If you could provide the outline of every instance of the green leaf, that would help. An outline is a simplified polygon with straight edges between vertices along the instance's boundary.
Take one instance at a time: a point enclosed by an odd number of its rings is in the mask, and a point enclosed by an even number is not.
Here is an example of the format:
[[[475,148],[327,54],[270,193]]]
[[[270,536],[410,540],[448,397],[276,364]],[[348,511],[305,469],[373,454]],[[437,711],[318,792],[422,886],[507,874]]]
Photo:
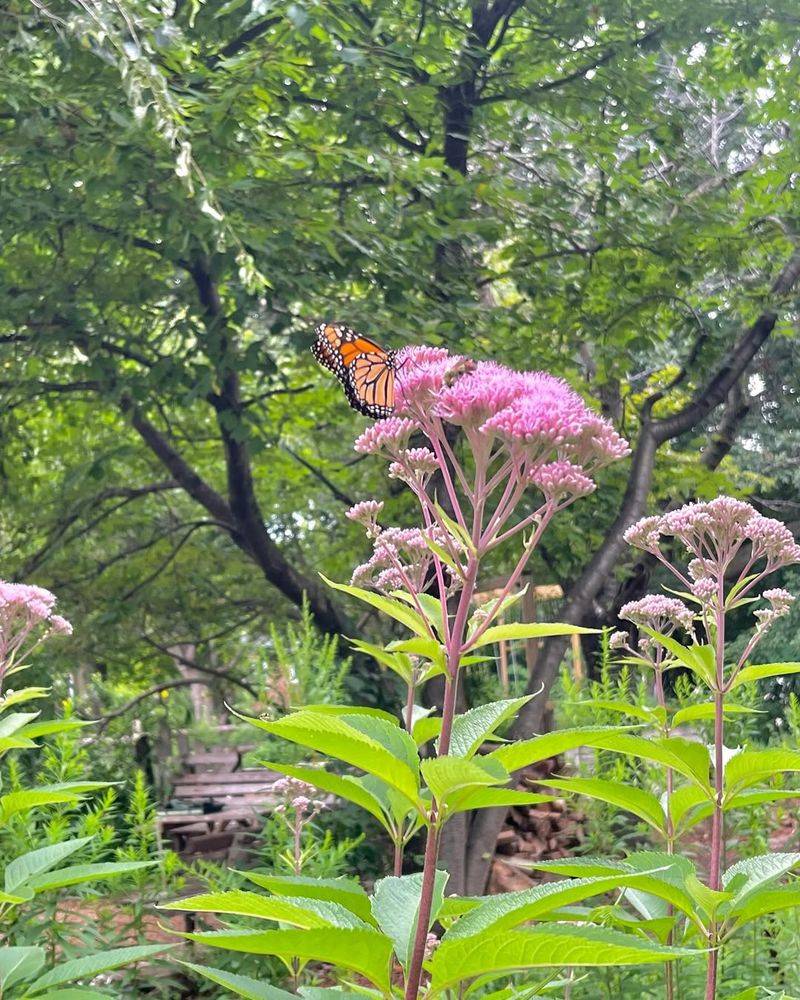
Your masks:
[[[677,711],[672,718],[671,725],[677,727],[685,723],[693,721],[713,719],[715,715],[715,705],[712,701],[704,704],[692,705]],[[729,703],[724,705],[724,714],[758,714],[758,710],[743,706]]]
[[[448,812],[452,814],[460,812],[486,808],[520,806],[524,807],[553,800],[554,796],[527,792],[504,788],[487,787],[467,790],[458,796],[457,802],[448,807]]]
[[[56,965],[32,984],[29,988],[30,992],[39,992],[48,987],[60,985],[78,980],[92,979],[101,972],[109,971],[153,956],[170,948],[174,945],[158,944],[111,949],[93,955],[85,956]]]
[[[0,737],[9,737],[16,733],[26,725],[36,719],[40,713],[36,712],[33,713],[11,713],[6,715],[0,716]]]
[[[73,885],[119,877],[154,866],[159,862],[152,862],[112,862],[71,866],[57,871],[46,872],[31,877],[27,883],[36,893]]]
[[[646,739],[635,734],[623,732],[598,739],[594,745],[599,748],[613,751],[659,763],[691,779],[702,788],[710,791],[709,772],[711,763],[708,749],[704,744],[678,737]]]
[[[432,975],[432,992],[439,992],[475,976],[500,976],[527,969],[584,966],[620,966],[659,963],[698,954],[694,951],[657,945],[643,939],[606,929],[565,926],[543,926],[525,930],[499,931],[480,934],[479,938],[471,937],[441,942],[428,965]]]
[[[492,702],[474,708],[456,717],[453,723],[449,751],[450,755],[471,758],[502,723],[514,717],[525,704],[531,700],[533,695],[518,698]]]
[[[296,994],[292,994],[272,985],[254,980],[249,977],[184,961],[178,960],[180,964],[203,976],[213,982],[248,1000],[296,1000]]]
[[[723,889],[735,892],[731,904],[731,912],[735,914],[750,896],[778,879],[800,864],[800,853],[776,853],[746,858],[734,864],[722,876]]]
[[[590,707],[601,710],[616,712],[636,718],[648,723],[652,723],[657,715],[657,710],[643,705],[641,706],[622,701],[598,699],[591,699],[590,701],[580,702],[572,702],[569,704],[580,704],[586,707]]]
[[[445,756],[427,759],[422,762],[421,768],[426,784],[441,808],[445,810],[458,804],[455,798],[458,793],[473,790],[480,787],[500,784],[508,780],[508,774],[493,761],[494,767],[486,767],[485,758],[479,762],[474,759],[469,760],[459,757]]]
[[[725,766],[724,780],[727,797],[779,772],[800,771],[800,751],[780,749],[770,749],[757,751],[743,751],[730,758]]]
[[[652,885],[652,880],[647,877],[650,873],[615,873],[603,876],[544,883],[525,890],[491,896],[463,917],[444,934],[443,941],[479,935],[488,931],[495,932],[509,929],[575,902],[627,886],[646,888]]]
[[[383,647],[372,644],[362,640],[354,639],[349,639],[350,644],[357,651],[369,655],[381,665],[390,669],[400,677],[406,685],[411,684],[413,677],[413,666],[410,657],[401,651],[391,651]]]
[[[745,684],[771,677],[793,674],[800,672],[800,663],[793,662],[773,663],[750,666],[742,668],[735,677],[730,687],[731,690]]]
[[[358,587],[335,583],[324,576],[320,574],[325,583],[337,590],[354,597],[381,611],[422,637],[430,637],[430,627],[424,618],[417,612],[402,602]]]
[[[565,751],[582,746],[596,746],[598,740],[603,741],[611,734],[627,732],[627,727],[596,726],[556,731],[500,747],[486,757],[498,760],[510,773],[533,763],[559,755]]]
[[[92,836],[65,841],[37,849],[20,856],[9,863],[5,870],[4,877],[4,884],[6,892],[12,892],[25,883],[30,876],[45,872],[92,841]]]
[[[336,906],[347,914],[351,921],[356,919],[352,912],[329,901],[315,900],[316,906],[312,909],[281,897],[269,897],[245,890],[230,890],[232,891],[206,893],[174,901],[163,905],[161,909],[195,912],[209,912],[253,917],[286,923],[304,929],[338,926],[338,920],[324,917],[318,911],[319,903],[331,907]],[[357,925],[350,922],[349,926],[364,925],[359,920]]]
[[[36,974],[45,963],[45,954],[44,949],[38,947],[2,946],[0,950],[0,989],[4,992],[18,982],[29,979]]]
[[[38,807],[45,805],[80,801],[80,795],[68,792],[44,791],[40,789],[32,790],[12,792],[0,797],[0,824],[6,824],[11,817],[21,812],[26,812]]]
[[[735,927],[737,928],[761,916],[800,906],[800,883],[796,881],[790,884],[774,887],[768,886],[754,892],[739,904],[732,907],[731,915],[736,917]]]
[[[442,721],[441,717],[435,716],[427,716],[418,719],[414,724],[412,733],[416,746],[421,747],[432,739],[436,738],[441,733]]]
[[[236,873],[275,894],[292,898],[327,900],[339,904],[366,921],[372,921],[370,899],[360,884],[354,879],[343,876],[335,878],[317,878],[289,875],[285,876],[268,874],[254,871]]]
[[[358,973],[380,988],[388,992],[392,944],[390,939],[374,930],[325,928],[309,930],[279,930],[260,932],[242,930],[183,934],[190,940],[213,947],[245,953],[278,956],[290,969],[293,958],[329,963]]]
[[[382,825],[386,826],[386,817],[380,801],[362,784],[363,780],[351,775],[336,775],[321,768],[300,766],[264,761],[264,766],[277,772],[297,778],[312,785],[320,790],[328,792],[359,806],[376,818]]]
[[[649,824],[660,833],[664,833],[665,817],[663,809],[658,799],[650,793],[635,786],[602,779],[588,778],[568,778],[537,781],[537,784],[591,797],[629,811]]]
[[[476,551],[470,534],[459,523],[449,516],[439,503],[434,502],[434,506],[441,520],[455,541],[463,545],[466,549],[474,554]]]
[[[410,962],[419,919],[419,910],[423,876],[421,872],[410,875],[387,877],[376,881],[372,902],[373,914],[381,929],[393,942],[394,952],[406,972]],[[428,931],[437,919],[443,900],[448,874],[443,871],[436,871]]]
[[[337,716],[365,716],[382,720],[396,728],[399,724],[396,716],[387,711],[373,707],[325,704],[307,704],[292,711],[306,711]]]
[[[247,719],[254,725],[271,733],[316,751],[335,757],[364,771],[376,775],[416,804],[418,799],[418,776],[408,765],[406,761],[400,759],[374,739],[366,735],[343,718],[301,710],[291,715],[271,722],[258,719]]]
[[[74,731],[93,724],[90,720],[70,719],[57,719],[55,720],[45,720],[31,723],[19,731],[19,735],[33,740],[45,736]]]
[[[504,625],[494,626],[489,628],[475,640],[468,638],[464,646],[465,650],[484,647],[501,641],[533,639],[567,635],[596,634],[599,630],[562,623],[512,623]]]
[[[676,661],[687,667],[708,685],[712,687],[716,679],[715,654],[712,646],[694,644],[688,647],[683,645],[673,638],[660,633],[642,624],[639,628],[670,652]]]

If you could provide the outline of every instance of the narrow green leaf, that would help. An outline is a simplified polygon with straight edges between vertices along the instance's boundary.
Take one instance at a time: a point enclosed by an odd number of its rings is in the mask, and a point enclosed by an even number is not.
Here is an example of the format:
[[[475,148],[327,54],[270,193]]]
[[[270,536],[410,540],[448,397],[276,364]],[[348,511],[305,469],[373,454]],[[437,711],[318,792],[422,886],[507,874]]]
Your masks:
[[[771,677],[793,674],[800,672],[800,662],[788,662],[786,663],[775,663],[763,664],[745,667],[739,671],[731,685],[731,690],[745,684]]]
[[[602,779],[588,778],[545,779],[536,783],[546,787],[550,787],[573,793],[585,795],[624,809],[639,817],[660,832],[664,833],[665,817],[663,809],[658,799],[650,793],[635,786]]]
[[[335,902],[348,909],[362,919],[368,922],[372,920],[370,900],[361,885],[354,879],[343,876],[335,878],[313,878],[305,876],[286,876],[269,874],[256,871],[237,872],[253,883],[277,895],[289,897],[294,900],[301,899],[315,899]]]
[[[479,938],[471,937],[441,942],[428,965],[432,975],[432,992],[436,993],[479,975],[494,977],[528,969],[582,966],[620,966],[658,963],[699,954],[695,951],[658,945],[640,938],[606,929],[567,926],[544,926],[523,930],[501,931],[481,934]]]
[[[253,725],[298,744],[339,759],[368,773],[374,774],[406,796],[415,805],[418,798],[418,778],[405,761],[401,760],[378,742],[367,736],[342,718],[302,710],[293,714],[274,721],[248,719]]]
[[[228,931],[183,934],[190,940],[213,947],[245,953],[278,956],[290,968],[293,959],[329,963],[358,973],[380,988],[388,992],[392,944],[390,939],[374,930],[325,928],[312,930]]]
[[[6,892],[12,892],[20,886],[31,876],[39,874],[48,870],[92,841],[93,837],[84,837],[46,846],[26,853],[11,861],[5,869],[4,878],[4,884]]]
[[[487,756],[499,761],[510,773],[533,763],[559,755],[567,750],[583,746],[591,747],[596,746],[598,740],[603,741],[611,734],[627,732],[629,727],[596,726],[556,731],[500,747]]]
[[[481,705],[457,716],[453,723],[449,752],[450,755],[471,758],[502,723],[514,717],[519,711],[533,696],[529,696],[493,702]]]
[[[30,992],[39,992],[48,987],[60,985],[78,980],[90,980],[100,973],[118,968],[148,958],[173,947],[167,944],[145,945],[107,950],[94,955],[85,956],[56,965],[32,984],[29,988]]]
[[[337,590],[354,597],[382,612],[405,626],[418,635],[425,637],[430,637],[430,629],[428,623],[414,609],[410,608],[402,602],[358,587],[335,583],[324,576],[320,574],[325,583]]]
[[[148,868],[154,867],[158,862],[113,862],[70,866],[66,868],[33,876],[26,883],[38,893],[68,886],[120,877]]]
[[[254,980],[249,977],[184,961],[178,960],[180,964],[215,983],[248,1000],[296,1000],[296,994],[292,994],[272,985]]]
[[[569,635],[596,634],[598,630],[569,624],[555,623],[511,623],[509,624],[490,627],[476,640],[467,639],[464,649],[481,648],[501,641],[530,639]]]
[[[386,826],[386,818],[380,801],[363,786],[361,779],[351,775],[336,775],[321,768],[296,766],[294,765],[264,761],[264,766],[277,772],[297,778],[319,789],[330,793],[359,806],[376,818],[382,825]]]

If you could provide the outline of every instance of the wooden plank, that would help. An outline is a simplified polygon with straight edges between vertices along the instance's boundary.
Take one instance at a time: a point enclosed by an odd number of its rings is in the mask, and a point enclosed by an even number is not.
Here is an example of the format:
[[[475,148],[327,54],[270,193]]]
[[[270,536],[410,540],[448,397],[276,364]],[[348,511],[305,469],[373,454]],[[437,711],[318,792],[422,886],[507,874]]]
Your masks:
[[[183,767],[195,769],[211,769],[219,771],[234,771],[240,763],[240,754],[235,750],[191,753],[182,758]]]
[[[233,797],[238,798],[250,796],[255,796],[264,799],[271,799],[275,797],[271,792],[270,787],[261,785],[238,786],[225,783],[203,785],[185,781],[174,785],[174,799],[196,799],[201,800],[219,797]]]
[[[205,784],[214,784],[227,783],[231,785],[256,785],[260,786],[271,785],[278,777],[277,773],[262,769],[255,770],[244,770],[229,772],[215,771],[211,772],[191,773],[180,775],[175,778],[175,784],[189,782],[200,785]]]

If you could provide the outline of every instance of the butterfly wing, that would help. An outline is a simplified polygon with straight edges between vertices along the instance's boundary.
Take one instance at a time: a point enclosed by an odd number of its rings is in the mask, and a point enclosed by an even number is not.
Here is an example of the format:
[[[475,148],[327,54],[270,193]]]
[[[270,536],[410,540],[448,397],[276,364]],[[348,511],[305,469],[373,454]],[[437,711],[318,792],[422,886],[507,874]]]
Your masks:
[[[378,419],[388,417],[393,411],[394,387],[394,352],[388,352],[372,341],[343,324],[320,324],[316,329],[316,340],[311,349],[315,359],[338,378],[352,407],[365,415]]]
[[[347,378],[346,393],[351,406],[366,415],[380,420],[391,415],[394,410],[394,391],[395,377],[393,352],[379,352],[366,352],[358,355],[347,369]]]

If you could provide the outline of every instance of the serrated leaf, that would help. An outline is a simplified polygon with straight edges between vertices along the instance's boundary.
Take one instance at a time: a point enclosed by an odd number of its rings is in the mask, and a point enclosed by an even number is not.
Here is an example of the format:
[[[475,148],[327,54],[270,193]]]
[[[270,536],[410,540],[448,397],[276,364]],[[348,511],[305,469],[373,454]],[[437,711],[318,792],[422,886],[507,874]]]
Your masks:
[[[432,991],[437,992],[452,987],[464,980],[479,976],[494,977],[528,969],[581,966],[620,966],[659,963],[698,954],[694,951],[657,945],[637,937],[606,929],[565,926],[543,926],[525,930],[501,931],[481,934],[479,939],[471,937],[441,942],[428,965],[432,975]]]
[[[70,866],[63,869],[43,873],[29,878],[27,884],[37,892],[42,892],[73,885],[104,880],[124,876],[148,868],[154,867],[158,862],[111,862]]]
[[[736,892],[731,904],[731,912],[735,914],[742,904],[753,894],[789,872],[800,864],[800,853],[786,853],[776,852],[771,854],[749,857],[737,862],[725,871],[722,877],[722,888]]]
[[[677,711],[671,721],[671,726],[676,727],[692,721],[713,719],[715,715],[715,705],[712,701],[704,704],[692,705]],[[758,714],[758,710],[743,706],[730,703],[724,705],[724,714]]]
[[[29,988],[30,992],[39,992],[46,988],[84,979],[90,980],[100,973],[112,970],[155,955],[175,946],[167,944],[157,944],[111,949],[92,955],[80,957],[57,965],[34,982]]]
[[[502,641],[534,639],[568,635],[596,634],[599,630],[562,623],[512,623],[490,627],[475,639],[468,637],[464,646],[465,650],[476,649]]]
[[[457,716],[453,723],[449,751],[450,755],[471,758],[502,723],[514,717],[519,711],[534,696],[530,695],[524,697],[502,700],[481,705]]]
[[[649,824],[660,833],[664,833],[665,817],[663,809],[658,799],[650,793],[635,786],[602,779],[588,778],[568,778],[537,781],[538,785],[559,789],[567,792],[585,795],[629,811]]]
[[[303,929],[309,929],[329,927],[366,928],[366,924],[349,909],[332,900],[310,899],[301,900],[275,896],[265,896],[245,890],[232,890],[223,892],[205,893],[164,904],[163,909],[247,916],[284,923]]]
[[[4,875],[4,885],[6,892],[12,892],[25,883],[30,876],[39,874],[48,870],[92,841],[93,837],[86,837],[66,841],[56,844],[46,846],[26,853],[16,858],[7,865]]]
[[[363,780],[351,775],[339,775],[328,772],[321,768],[299,766],[265,761],[264,766],[277,772],[297,778],[323,791],[330,793],[359,806],[376,818],[382,825],[386,826],[386,818],[380,802],[362,783]]]
[[[800,751],[796,751],[776,748],[756,751],[742,751],[731,758],[725,766],[724,781],[727,797],[779,772],[800,771]]]
[[[568,750],[583,746],[595,746],[597,740],[603,741],[611,734],[627,732],[629,727],[595,726],[552,732],[514,743],[499,748],[486,756],[500,762],[510,773],[536,762],[557,756]]]
[[[313,878],[305,876],[284,875],[274,875],[253,871],[237,872],[255,884],[277,895],[286,896],[294,900],[301,899],[315,899],[332,901],[345,907],[365,921],[372,921],[370,901],[362,886],[354,879],[343,876],[335,878]]]
[[[627,873],[616,872],[606,875],[544,883],[522,891],[506,893],[490,897],[463,917],[448,930],[442,940],[467,937],[514,928],[527,921],[535,919],[569,904],[627,886],[646,888],[653,884],[653,880],[648,878],[649,873]]]
[[[271,722],[258,719],[248,719],[253,725],[298,744],[339,759],[384,780],[415,804],[418,799],[418,778],[405,761],[401,760],[379,743],[339,717],[302,711]]]
[[[358,587],[335,583],[321,574],[320,575],[324,582],[333,588],[356,598],[382,612],[402,624],[414,633],[423,637],[430,637],[430,627],[424,618],[417,612],[402,602]]]
[[[446,810],[457,807],[459,794],[482,787],[500,784],[508,780],[508,774],[496,764],[491,768],[485,767],[484,762],[445,755],[441,757],[427,759],[422,762],[421,769],[427,786],[441,808]]]
[[[180,964],[215,983],[248,1000],[296,1000],[296,995],[269,984],[254,980],[249,977],[184,961],[178,960]]]
[[[786,663],[774,663],[755,665],[742,668],[737,674],[730,686],[731,691],[741,685],[772,677],[793,674],[800,672],[800,662],[788,662]]]
[[[232,931],[190,933],[182,935],[190,940],[213,947],[259,955],[273,955],[280,958],[290,970],[293,959],[329,963],[358,973],[380,988],[389,991],[389,974],[392,946],[390,939],[376,931],[355,929],[325,928],[312,930]]]
[[[372,902],[373,915],[381,929],[393,941],[394,951],[404,969],[408,969],[418,924],[423,875],[421,872],[410,875],[385,877],[376,882]],[[437,918],[443,901],[448,872],[436,871],[428,931]]]

